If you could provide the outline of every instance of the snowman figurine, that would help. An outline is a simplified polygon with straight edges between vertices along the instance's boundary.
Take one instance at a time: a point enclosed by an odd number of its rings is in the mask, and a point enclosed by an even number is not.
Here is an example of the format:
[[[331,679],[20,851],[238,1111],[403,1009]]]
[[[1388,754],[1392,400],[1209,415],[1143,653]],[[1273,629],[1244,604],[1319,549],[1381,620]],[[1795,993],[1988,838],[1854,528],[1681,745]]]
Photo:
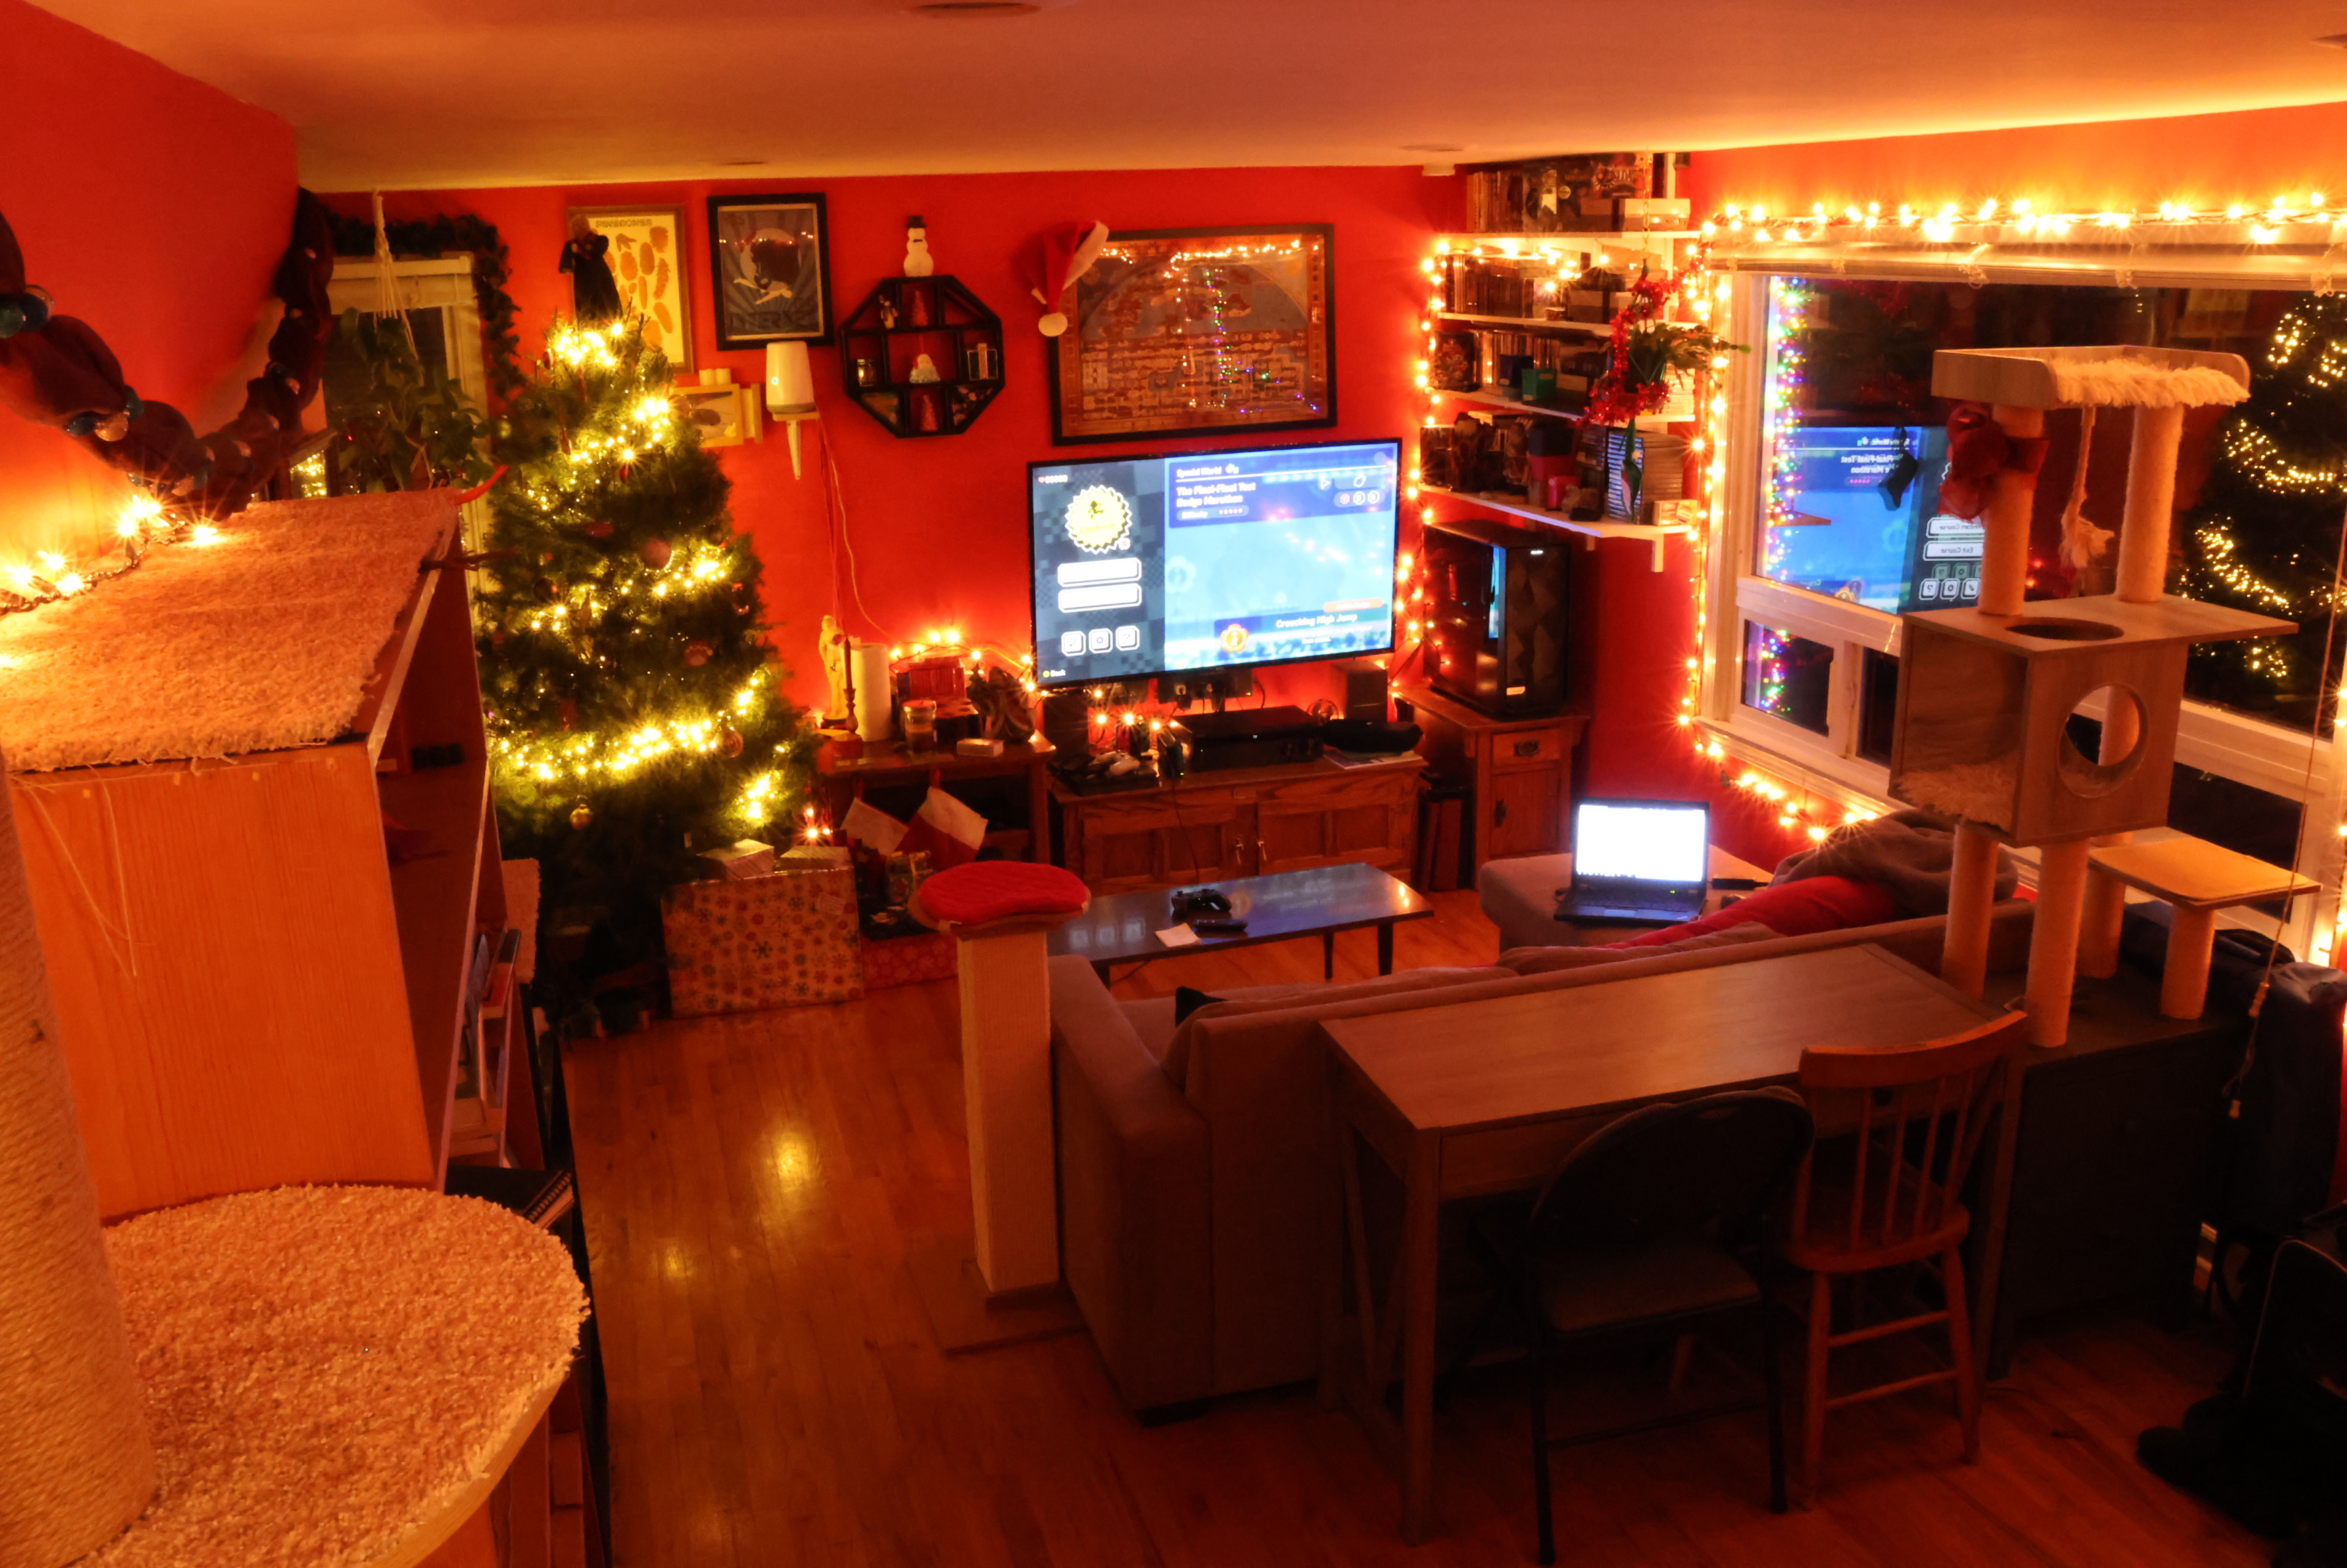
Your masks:
[[[924,218],[917,215],[907,219],[907,241],[903,271],[907,277],[927,277],[934,272],[934,261],[928,244]]]

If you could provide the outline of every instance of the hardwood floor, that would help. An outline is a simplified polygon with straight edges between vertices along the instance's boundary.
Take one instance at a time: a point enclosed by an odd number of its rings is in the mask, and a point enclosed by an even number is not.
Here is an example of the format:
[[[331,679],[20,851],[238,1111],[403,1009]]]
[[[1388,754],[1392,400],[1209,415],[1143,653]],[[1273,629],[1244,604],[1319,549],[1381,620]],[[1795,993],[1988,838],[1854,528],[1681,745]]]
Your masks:
[[[1413,1550],[1394,1534],[1399,1491],[1357,1427],[1302,1389],[1222,1401],[1198,1419],[1144,1431],[1121,1409],[1084,1335],[948,1359],[934,1348],[905,1268],[908,1246],[969,1227],[954,986],[943,982],[880,992],[860,1003],[679,1023],[571,1048],[569,1088],[610,1395],[614,1532],[618,1568],[730,1565],[1190,1565],[1512,1564],[1532,1560],[1532,1502],[1522,1397],[1508,1368],[1471,1377],[1439,1421],[1442,1537]],[[1562,1562],[1594,1564],[2261,1564],[2272,1549],[2139,1470],[2131,1455],[2137,1430],[2178,1419],[2229,1360],[2214,1334],[2172,1337],[2116,1309],[2062,1323],[2024,1339],[2011,1377],[1988,1389],[1982,1462],[1960,1463],[1958,1429],[1940,1392],[1903,1396],[1835,1413],[1815,1512],[1770,1515],[1759,1419],[1738,1417],[1563,1453],[1557,1466]],[[1157,963],[1118,983],[1121,996],[1318,977],[1320,946],[1312,940]],[[1439,916],[1399,929],[1397,966],[1484,962],[1494,944],[1470,893],[1437,896]],[[1338,978],[1374,972],[1372,936],[1339,938]]]

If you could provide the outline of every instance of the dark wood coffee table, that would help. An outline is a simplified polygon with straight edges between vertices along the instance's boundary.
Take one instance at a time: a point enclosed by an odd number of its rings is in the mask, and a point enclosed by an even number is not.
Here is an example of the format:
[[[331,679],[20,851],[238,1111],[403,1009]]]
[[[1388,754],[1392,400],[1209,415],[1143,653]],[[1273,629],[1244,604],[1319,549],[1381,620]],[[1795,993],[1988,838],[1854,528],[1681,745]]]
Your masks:
[[[1334,938],[1337,932],[1368,927],[1377,927],[1379,975],[1391,973],[1394,924],[1431,916],[1431,906],[1410,887],[1371,866],[1349,864],[1194,885],[1216,886],[1230,898],[1233,917],[1248,922],[1244,934],[1202,934],[1196,944],[1169,948],[1154,933],[1175,924],[1171,905],[1174,887],[1097,897],[1083,913],[1049,934],[1049,953],[1085,958],[1105,981],[1112,963],[1230,949],[1319,934],[1324,944],[1324,978],[1333,979]]]

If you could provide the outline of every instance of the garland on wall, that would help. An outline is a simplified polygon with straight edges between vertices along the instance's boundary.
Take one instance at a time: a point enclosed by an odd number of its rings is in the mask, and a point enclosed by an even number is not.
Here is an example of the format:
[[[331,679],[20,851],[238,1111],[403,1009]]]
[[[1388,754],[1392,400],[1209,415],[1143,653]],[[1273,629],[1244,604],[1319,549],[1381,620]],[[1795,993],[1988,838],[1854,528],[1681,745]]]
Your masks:
[[[441,256],[459,251],[473,257],[473,283],[482,321],[487,375],[492,391],[501,402],[520,392],[528,380],[521,367],[515,302],[506,287],[510,278],[509,251],[494,224],[471,214],[440,214],[427,220],[386,220],[384,230],[394,256]],[[371,258],[375,254],[376,231],[371,219],[351,216],[333,218],[333,249],[342,257]]]
[[[198,519],[224,518],[243,508],[304,439],[302,414],[318,393],[332,319],[327,292],[333,272],[332,213],[307,190],[297,192],[291,240],[275,272],[274,290],[285,311],[268,344],[268,360],[261,375],[249,380],[243,409],[219,430],[200,437],[179,409],[138,395],[104,340],[86,321],[56,313],[51,292],[29,282],[24,254],[4,216],[0,216],[0,403],[25,420],[55,428],[129,479],[135,490],[115,528],[121,553],[78,562],[45,551],[35,564],[0,562],[0,613],[64,597],[136,567],[147,548],[169,538],[201,538],[211,530]]]

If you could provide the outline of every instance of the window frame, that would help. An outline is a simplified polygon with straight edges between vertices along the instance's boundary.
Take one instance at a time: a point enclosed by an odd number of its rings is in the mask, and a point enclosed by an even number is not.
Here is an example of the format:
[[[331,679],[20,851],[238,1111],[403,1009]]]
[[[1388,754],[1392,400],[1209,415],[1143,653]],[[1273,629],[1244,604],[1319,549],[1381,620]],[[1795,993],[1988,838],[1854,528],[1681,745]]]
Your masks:
[[[1716,250],[1708,264],[1731,275],[1724,333],[1751,347],[1726,373],[1727,415],[1717,429],[1726,477],[1706,519],[1706,620],[1697,712],[1697,728],[1745,762],[1811,779],[1884,810],[1893,808],[1887,768],[1859,756],[1862,649],[1900,652],[1900,617],[1761,578],[1754,563],[1763,489],[1763,396],[1768,367],[1768,287],[1771,277],[2080,285],[2331,291],[2327,255],[2312,260],[2206,245],[2158,250],[2013,244],[1897,245],[1821,241],[1799,244]],[[2325,734],[2313,737],[2188,698],[2180,720],[2176,762],[2300,803],[2306,815],[2297,871],[2321,883],[2321,893],[2294,901],[2280,939],[2301,954],[2328,961],[2341,908],[2342,835],[2332,830],[2347,800],[2346,752]],[[1747,620],[1826,644],[1835,651],[1827,735],[1821,736],[1742,703],[1744,626]],[[2271,935],[2271,919],[2242,910],[2238,923]],[[2024,880],[2034,882],[2034,852],[2024,851]]]

